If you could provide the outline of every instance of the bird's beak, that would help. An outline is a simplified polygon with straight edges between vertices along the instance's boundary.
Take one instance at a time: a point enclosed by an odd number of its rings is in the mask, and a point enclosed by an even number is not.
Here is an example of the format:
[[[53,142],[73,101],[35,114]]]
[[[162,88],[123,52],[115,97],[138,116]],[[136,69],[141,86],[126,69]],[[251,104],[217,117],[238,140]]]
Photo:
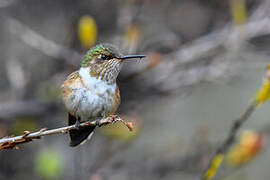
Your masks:
[[[134,58],[132,59],[137,58],[141,58],[139,59],[146,57],[146,55],[125,55],[127,56],[123,56],[118,59],[125,60],[130,59]]]

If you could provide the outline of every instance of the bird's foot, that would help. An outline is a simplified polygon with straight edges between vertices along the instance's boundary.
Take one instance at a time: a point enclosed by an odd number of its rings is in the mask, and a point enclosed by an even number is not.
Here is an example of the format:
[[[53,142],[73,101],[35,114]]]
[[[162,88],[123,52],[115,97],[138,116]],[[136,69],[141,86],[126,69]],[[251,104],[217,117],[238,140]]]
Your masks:
[[[108,124],[116,122],[119,118],[117,115],[110,115],[107,117],[104,116],[102,117],[97,120],[96,121],[96,126],[100,127],[106,124]]]
[[[76,130],[79,130],[80,125],[80,121],[78,119],[75,123],[75,126]]]
[[[104,124],[102,121],[103,118],[101,118],[97,120],[97,126],[100,127]]]
[[[109,115],[108,118],[110,118],[111,121],[114,122],[118,120],[119,118],[119,116],[117,115]]]

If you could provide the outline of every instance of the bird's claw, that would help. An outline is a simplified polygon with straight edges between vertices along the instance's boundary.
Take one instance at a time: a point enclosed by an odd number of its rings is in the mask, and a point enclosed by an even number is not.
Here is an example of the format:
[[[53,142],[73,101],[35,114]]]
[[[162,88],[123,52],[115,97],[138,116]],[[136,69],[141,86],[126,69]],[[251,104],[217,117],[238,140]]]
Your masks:
[[[81,123],[77,120],[75,124],[75,129],[78,130],[79,130],[80,124]]]
[[[116,115],[110,115],[109,117],[112,122],[114,122],[118,120],[120,118]]]
[[[103,116],[102,118],[97,120],[96,122],[96,126],[100,127],[104,125],[104,124],[108,124],[116,122],[119,118],[117,115],[110,115],[107,117]]]
[[[101,127],[103,123],[102,124],[101,120],[98,120],[97,122],[97,126],[100,127]]]

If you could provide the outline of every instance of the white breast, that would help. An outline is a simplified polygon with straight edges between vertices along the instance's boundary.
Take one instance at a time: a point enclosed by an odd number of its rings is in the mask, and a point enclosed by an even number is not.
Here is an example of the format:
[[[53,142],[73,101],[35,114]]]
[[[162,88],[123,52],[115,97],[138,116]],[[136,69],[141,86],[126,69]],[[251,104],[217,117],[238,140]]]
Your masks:
[[[85,119],[85,118],[90,119],[88,118],[99,116],[103,114],[106,115],[113,108],[114,104],[114,100],[112,94],[114,94],[116,89],[116,83],[112,84],[109,84],[105,81],[90,76],[89,68],[81,68],[79,72],[80,75],[84,84],[85,84],[86,88],[78,89],[76,93],[80,98],[80,102],[77,110],[77,114]]]

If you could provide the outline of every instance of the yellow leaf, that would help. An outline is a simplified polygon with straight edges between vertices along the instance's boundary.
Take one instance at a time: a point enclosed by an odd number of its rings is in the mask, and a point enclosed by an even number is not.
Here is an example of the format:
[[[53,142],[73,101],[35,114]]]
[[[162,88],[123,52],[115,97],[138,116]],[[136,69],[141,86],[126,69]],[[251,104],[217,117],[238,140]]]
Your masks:
[[[78,24],[78,34],[81,45],[83,49],[88,49],[94,45],[96,43],[98,30],[97,27],[97,25],[94,19],[90,16],[86,15],[86,16],[81,17]]]
[[[211,164],[210,168],[209,168],[205,174],[204,178],[205,180],[209,180],[213,178],[213,177],[216,173],[222,162],[224,158],[224,155],[222,154],[217,154],[212,161]]]
[[[245,0],[232,0],[231,7],[231,11],[232,17],[234,24],[235,24],[239,25],[244,24],[246,23],[247,15],[246,9]]]
[[[262,86],[260,90],[256,93],[254,101],[256,105],[259,105],[265,102],[270,99],[270,83],[268,79],[265,79]]]
[[[256,156],[260,151],[263,145],[263,139],[260,134],[251,130],[247,130],[242,133],[241,134],[239,139],[237,142],[230,150],[227,154],[226,157],[226,164],[227,164],[232,167],[237,167],[239,166],[247,163],[256,157]]]

